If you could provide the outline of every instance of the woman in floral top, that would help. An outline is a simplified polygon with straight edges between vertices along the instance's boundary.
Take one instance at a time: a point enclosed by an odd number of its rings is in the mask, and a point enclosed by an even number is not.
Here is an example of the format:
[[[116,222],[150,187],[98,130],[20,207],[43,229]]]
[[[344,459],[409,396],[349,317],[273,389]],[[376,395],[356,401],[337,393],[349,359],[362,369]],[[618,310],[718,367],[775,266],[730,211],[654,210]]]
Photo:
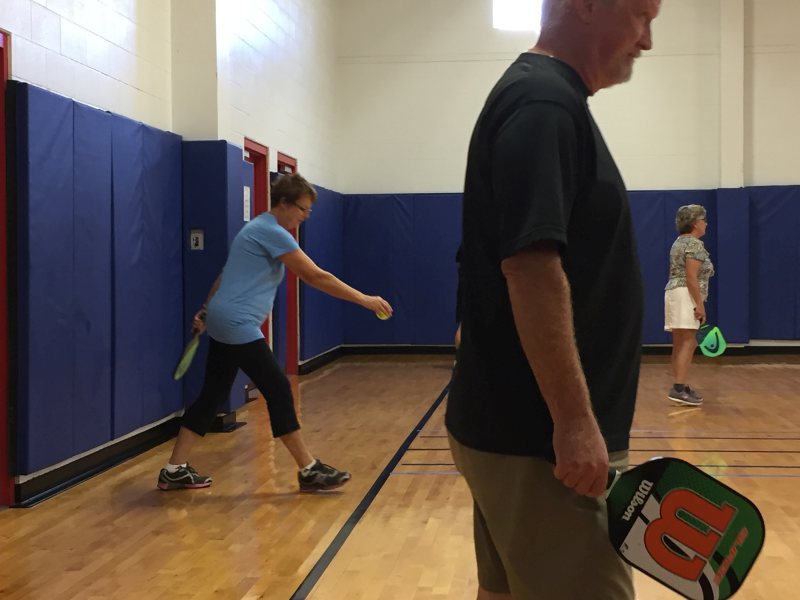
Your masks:
[[[696,334],[698,327],[706,321],[705,302],[708,295],[709,278],[714,275],[714,268],[709,254],[700,238],[704,236],[707,228],[706,209],[700,205],[693,204],[680,207],[676,215],[676,228],[680,234],[673,244],[670,253],[669,280],[665,288],[665,330],[672,332],[673,344],[671,362],[674,383],[668,393],[668,398],[682,404],[698,406],[703,402],[702,396],[687,384],[687,375],[697,343]]]

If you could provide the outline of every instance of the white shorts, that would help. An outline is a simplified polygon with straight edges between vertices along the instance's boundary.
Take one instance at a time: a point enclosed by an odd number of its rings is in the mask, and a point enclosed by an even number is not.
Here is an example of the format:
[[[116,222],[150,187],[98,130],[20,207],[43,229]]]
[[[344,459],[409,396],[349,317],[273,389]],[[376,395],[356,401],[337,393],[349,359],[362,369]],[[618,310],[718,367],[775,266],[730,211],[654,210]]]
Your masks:
[[[699,320],[695,319],[694,314],[695,304],[691,297],[687,287],[679,287],[665,291],[664,299],[665,313],[665,318],[664,331],[671,331],[674,329],[698,329],[700,324]]]

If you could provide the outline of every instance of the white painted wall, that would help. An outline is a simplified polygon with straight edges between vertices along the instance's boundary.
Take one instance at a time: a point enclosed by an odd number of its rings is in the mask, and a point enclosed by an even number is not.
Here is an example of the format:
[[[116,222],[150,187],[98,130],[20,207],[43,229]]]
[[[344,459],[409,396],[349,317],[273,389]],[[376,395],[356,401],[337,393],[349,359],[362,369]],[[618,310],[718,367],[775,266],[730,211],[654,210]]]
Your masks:
[[[796,0],[746,0],[745,8],[745,185],[800,184],[800,71],[800,36],[800,3]]]
[[[792,0],[663,0],[661,14],[654,24],[654,49],[638,60],[632,81],[600,92],[589,103],[630,189],[687,189],[799,182],[797,153],[793,146],[800,137],[800,120],[796,106],[800,93],[799,46],[800,2]],[[344,160],[340,167],[341,192],[459,191],[462,187],[467,144],[476,117],[492,85],[511,60],[535,42],[535,34],[505,33],[491,29],[491,0],[406,0],[402,2],[376,2],[372,0],[339,0],[337,50],[339,63],[338,138]]]
[[[462,189],[467,145],[471,130],[489,89],[510,62],[535,42],[533,34],[492,30],[492,0],[0,0],[0,26],[13,33],[12,76],[67,96],[194,139],[224,139],[240,145],[246,135],[270,147],[272,170],[279,150],[297,158],[302,172],[315,182],[343,192],[450,192]],[[654,24],[655,49],[637,62],[632,82],[599,92],[590,103],[630,189],[661,189],[798,183],[800,70],[794,67],[800,59],[800,3],[796,0],[663,0],[662,13]]]
[[[466,151],[473,124],[492,85],[510,62],[535,43],[535,33],[499,32],[492,29],[490,0],[410,0],[401,4],[360,0],[339,0],[340,31],[337,41],[342,84],[339,100],[339,137],[348,163],[339,170],[343,192],[458,191],[463,184]],[[591,101],[592,110],[631,189],[716,187],[719,178],[720,86],[720,10],[718,1],[666,0],[654,28],[655,48],[637,62],[633,81],[598,93]]]
[[[217,0],[218,129],[220,137],[241,145],[246,135],[270,148],[270,169],[275,170],[278,150],[298,159],[298,170],[315,183],[337,190],[336,155],[338,151],[334,134],[336,63],[334,50],[335,4],[334,0]]]
[[[12,75],[14,79],[25,81],[86,103],[168,130],[171,126],[170,37],[170,2],[163,0],[0,0],[0,27],[12,32]]]
[[[172,118],[173,130],[187,140],[214,140],[219,138],[218,123],[217,49],[216,32],[216,0],[171,0],[171,36]]]
[[[718,1],[664,0],[660,15],[653,24],[653,49],[636,61],[631,81],[598,92],[590,101],[593,113],[616,160],[629,189],[689,189],[718,187],[720,172],[720,6]]]
[[[340,192],[452,192],[462,190],[467,146],[472,128],[490,88],[510,62],[533,43],[530,33],[493,31],[491,0],[405,0],[401,2],[377,2],[370,0],[337,0],[339,81],[337,96],[337,142],[342,158],[339,168]]]
[[[298,158],[300,170],[317,183],[336,189],[334,118],[336,71],[334,32],[336,0],[0,0],[0,26],[13,34],[12,77],[95,106],[183,135],[188,139],[225,139],[241,146],[246,135],[270,147],[271,168],[275,170],[277,150]]]

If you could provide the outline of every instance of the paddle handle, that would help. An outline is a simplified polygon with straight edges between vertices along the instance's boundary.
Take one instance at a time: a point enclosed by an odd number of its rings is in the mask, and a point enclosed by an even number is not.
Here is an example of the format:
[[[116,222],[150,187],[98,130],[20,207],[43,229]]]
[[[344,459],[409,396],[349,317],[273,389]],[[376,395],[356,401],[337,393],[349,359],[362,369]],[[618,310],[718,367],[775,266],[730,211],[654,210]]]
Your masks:
[[[199,318],[204,324],[205,322],[207,313],[203,311]],[[197,330],[195,329],[193,324],[192,329],[192,331],[195,335],[195,337],[200,337],[198,336],[202,334]],[[201,309],[201,310],[205,311],[205,308]]]
[[[605,496],[606,498],[610,492],[621,476],[622,472],[616,468],[610,467],[608,471],[607,482]]]

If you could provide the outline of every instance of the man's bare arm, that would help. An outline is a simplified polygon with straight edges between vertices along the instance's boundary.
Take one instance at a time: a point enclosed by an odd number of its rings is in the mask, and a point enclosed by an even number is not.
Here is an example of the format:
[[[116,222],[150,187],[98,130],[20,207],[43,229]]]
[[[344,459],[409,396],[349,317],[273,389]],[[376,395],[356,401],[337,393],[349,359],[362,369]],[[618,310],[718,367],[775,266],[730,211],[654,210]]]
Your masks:
[[[592,410],[590,397],[575,341],[570,289],[555,242],[540,242],[504,260],[501,266],[506,279],[516,327],[522,346],[548,407],[554,423],[553,443],[556,456],[556,476],[566,485],[585,495],[600,496],[605,489],[608,467],[608,453]]]

